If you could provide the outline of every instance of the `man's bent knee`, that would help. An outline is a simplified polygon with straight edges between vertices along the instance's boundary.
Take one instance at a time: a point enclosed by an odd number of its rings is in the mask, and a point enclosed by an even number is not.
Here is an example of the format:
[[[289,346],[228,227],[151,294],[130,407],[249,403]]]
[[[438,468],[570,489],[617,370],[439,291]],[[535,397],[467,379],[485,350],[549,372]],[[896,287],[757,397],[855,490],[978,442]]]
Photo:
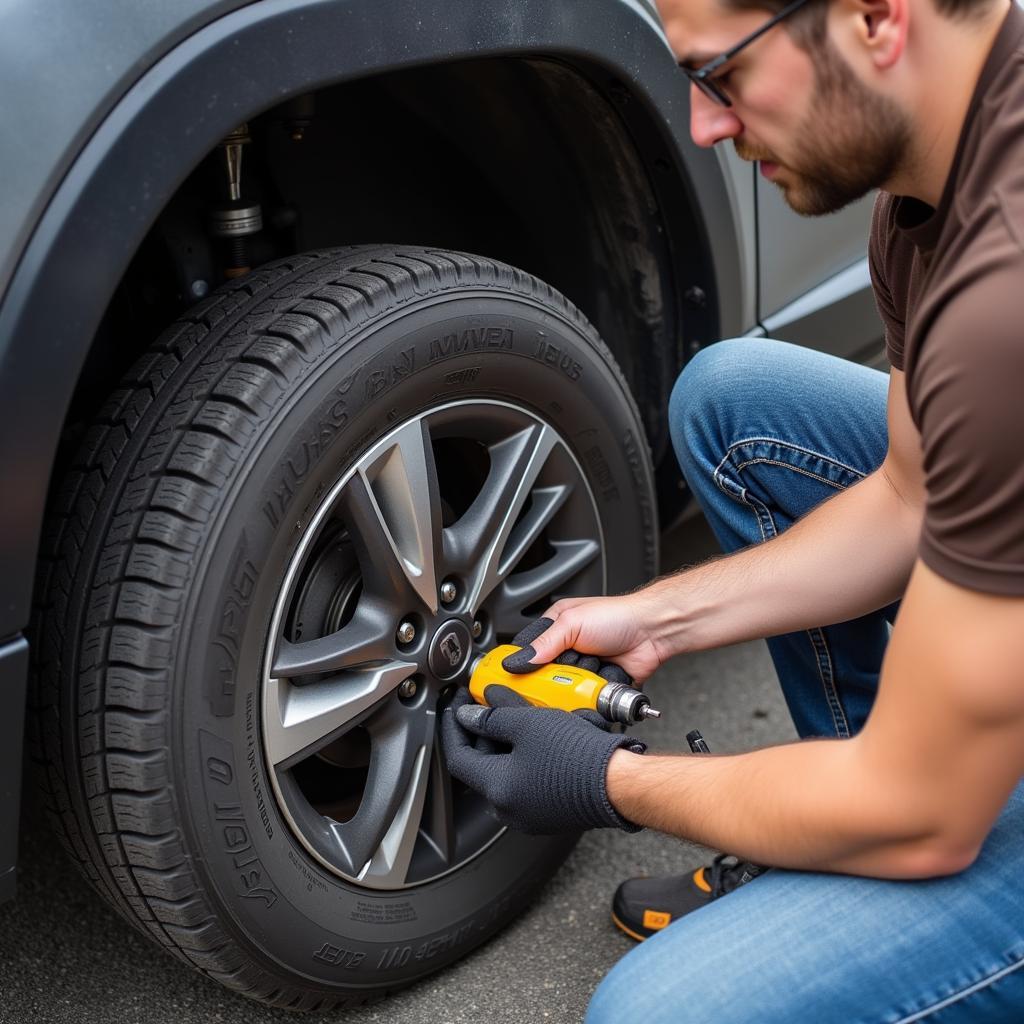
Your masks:
[[[671,441],[680,467],[691,488],[698,489],[700,479],[707,475],[707,459],[720,459],[727,419],[723,414],[730,402],[741,389],[740,382],[750,378],[752,360],[758,362],[765,355],[755,350],[761,344],[758,339],[740,338],[719,342],[698,352],[682,370],[674,385],[669,402],[669,425]]]
[[[730,390],[738,375],[749,376],[750,343],[756,339],[740,338],[718,342],[700,351],[684,366],[675,383],[669,400],[669,419],[672,426],[706,418],[708,409],[714,408],[717,395]]]

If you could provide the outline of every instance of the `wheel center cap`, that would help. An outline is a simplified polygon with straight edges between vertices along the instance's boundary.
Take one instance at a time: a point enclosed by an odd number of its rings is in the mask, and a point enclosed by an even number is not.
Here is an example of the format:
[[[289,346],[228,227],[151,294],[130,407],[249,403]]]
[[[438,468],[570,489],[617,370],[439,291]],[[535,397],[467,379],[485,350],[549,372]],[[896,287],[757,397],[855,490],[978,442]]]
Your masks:
[[[428,656],[428,662],[431,672],[438,680],[445,681],[450,680],[460,673],[468,662],[472,647],[472,638],[469,630],[465,623],[457,619],[451,619],[442,624],[437,631],[430,645]]]

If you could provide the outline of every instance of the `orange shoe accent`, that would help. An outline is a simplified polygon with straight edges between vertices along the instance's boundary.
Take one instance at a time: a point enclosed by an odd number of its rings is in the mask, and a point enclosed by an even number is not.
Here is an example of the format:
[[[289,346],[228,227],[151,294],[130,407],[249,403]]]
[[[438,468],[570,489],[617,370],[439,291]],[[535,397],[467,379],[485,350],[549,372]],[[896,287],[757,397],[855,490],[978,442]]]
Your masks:
[[[693,879],[698,888],[707,893],[711,893],[711,887],[705,877],[705,867],[700,867],[694,872]]]
[[[659,930],[664,928],[672,921],[671,914],[664,912],[649,909],[645,909],[643,919],[643,926],[653,930]]]
[[[611,916],[614,925],[630,937],[638,941],[644,941],[646,937],[636,932],[628,927],[612,912]]]

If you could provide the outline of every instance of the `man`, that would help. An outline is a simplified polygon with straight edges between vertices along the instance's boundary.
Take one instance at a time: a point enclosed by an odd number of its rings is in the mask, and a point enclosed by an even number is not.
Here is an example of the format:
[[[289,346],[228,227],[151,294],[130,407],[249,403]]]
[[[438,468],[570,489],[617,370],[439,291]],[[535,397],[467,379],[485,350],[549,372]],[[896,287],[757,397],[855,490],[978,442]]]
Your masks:
[[[505,819],[523,829],[648,826],[730,852],[740,860],[676,879],[626,882],[615,909],[628,917],[651,896],[674,920],[617,964],[595,994],[586,1020],[769,1022],[1024,1020],[1024,710],[1024,126],[1024,10],[1002,0],[660,0],[668,38],[691,82],[691,134],[701,146],[731,140],[802,214],[826,214],[879,186],[870,247],[872,273],[893,372],[885,375],[783,343],[747,339],[715,344],[692,361],[676,385],[669,412],[681,466],[728,556],[651,584],[631,596],[562,600],[510,668],[550,661],[569,649],[613,661],[641,682],[673,655],[765,636],[802,741],[734,756],[651,756],[584,717],[517,706],[513,694],[495,692],[497,707],[458,706],[442,722],[451,771],[489,796]]]

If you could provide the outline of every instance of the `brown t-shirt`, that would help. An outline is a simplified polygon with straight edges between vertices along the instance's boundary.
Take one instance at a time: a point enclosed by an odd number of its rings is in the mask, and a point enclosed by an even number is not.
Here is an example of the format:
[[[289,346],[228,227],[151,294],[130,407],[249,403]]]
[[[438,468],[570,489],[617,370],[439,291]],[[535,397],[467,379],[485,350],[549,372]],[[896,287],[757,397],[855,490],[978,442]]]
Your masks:
[[[966,117],[949,177],[936,210],[917,199],[880,193],[874,209],[869,256],[875,295],[886,330],[887,353],[893,368],[905,370],[909,407],[922,442],[928,500],[918,554],[931,569],[954,583],[987,593],[1024,596],[1024,11],[1013,3],[981,74]]]

